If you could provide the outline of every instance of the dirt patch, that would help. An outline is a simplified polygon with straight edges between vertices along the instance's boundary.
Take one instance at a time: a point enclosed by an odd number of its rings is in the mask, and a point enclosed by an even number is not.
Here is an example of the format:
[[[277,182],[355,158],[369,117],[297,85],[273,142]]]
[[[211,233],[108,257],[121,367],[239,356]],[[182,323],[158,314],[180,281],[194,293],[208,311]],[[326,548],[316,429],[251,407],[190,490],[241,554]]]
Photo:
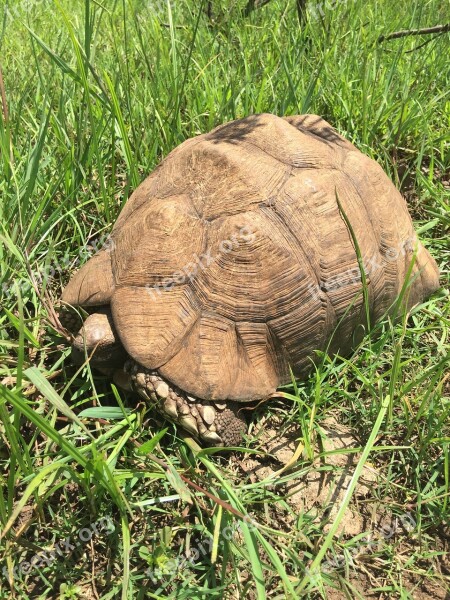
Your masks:
[[[240,466],[250,480],[262,484],[273,493],[283,498],[292,510],[284,511],[280,502],[269,503],[269,516],[281,531],[293,531],[299,515],[307,515],[318,531],[327,534],[343,501],[361,454],[359,450],[360,444],[349,428],[339,423],[334,416],[322,421],[314,443],[314,460],[308,463],[301,451],[298,425],[287,425],[281,417],[269,416],[258,424],[257,433],[261,449],[267,451],[267,456],[243,458]],[[355,562],[348,572],[348,581],[344,576],[333,578],[339,588],[326,587],[326,597],[330,600],[357,598],[378,599],[397,598],[391,580],[384,575],[380,567],[385,559],[379,551],[391,544],[396,544],[396,568],[402,569],[402,584],[413,600],[424,600],[430,598],[438,600],[450,600],[450,596],[446,582],[448,575],[448,545],[446,532],[436,532],[436,540],[432,550],[443,554],[430,562],[414,562],[413,566],[406,565],[421,543],[414,535],[415,523],[411,513],[407,512],[396,517],[390,512],[388,498],[378,499],[375,491],[381,479],[380,472],[367,461],[335,537],[347,540],[360,534],[364,534],[355,544]],[[296,475],[281,486],[274,485],[279,478],[287,476],[292,468]],[[328,569],[338,570],[330,561]]]
[[[303,478],[294,480],[286,485],[286,501],[298,512],[313,514],[325,533],[327,533],[341,505],[361,454],[354,451],[358,444],[349,428],[337,422],[333,416],[321,422],[320,433],[317,439],[315,454],[321,454],[314,461]],[[261,424],[260,442],[273,459],[248,457],[242,461],[241,466],[253,482],[267,480],[268,484],[288,465],[295,459],[295,454],[298,448],[298,426],[292,426],[281,433],[283,425],[275,416]],[[373,487],[377,485],[378,475],[375,468],[366,463],[353,495],[352,501],[346,511],[338,529],[337,535],[344,534],[353,536],[365,531],[366,524],[357,507],[358,500],[371,497]]]
[[[401,597],[392,592],[372,591],[372,588],[382,587],[384,582],[374,582],[367,574],[358,574],[358,578],[351,578],[348,582],[350,589],[346,591],[329,587],[325,587],[327,600],[347,600],[354,597],[353,589],[360,594],[359,598],[364,598],[364,600],[386,600]],[[434,582],[429,579],[423,581],[406,578],[406,586],[410,592],[408,597],[414,600],[450,600],[450,593],[446,591],[445,586],[438,581]],[[387,587],[390,582],[386,581]]]

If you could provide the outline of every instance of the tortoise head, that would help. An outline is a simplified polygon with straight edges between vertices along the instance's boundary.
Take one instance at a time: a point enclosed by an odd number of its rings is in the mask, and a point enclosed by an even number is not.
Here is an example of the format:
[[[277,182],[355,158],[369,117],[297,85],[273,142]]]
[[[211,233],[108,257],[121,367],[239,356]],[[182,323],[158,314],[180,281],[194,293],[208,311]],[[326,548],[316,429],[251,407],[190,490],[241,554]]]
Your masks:
[[[115,374],[115,371],[122,368],[128,357],[127,353],[120,340],[120,338],[115,328],[111,313],[108,309],[101,309],[96,312],[89,315],[78,332],[73,341],[71,358],[74,363],[80,365],[84,363],[86,359],[90,358],[90,364],[107,375]],[[123,387],[128,388],[126,381],[116,382]]]

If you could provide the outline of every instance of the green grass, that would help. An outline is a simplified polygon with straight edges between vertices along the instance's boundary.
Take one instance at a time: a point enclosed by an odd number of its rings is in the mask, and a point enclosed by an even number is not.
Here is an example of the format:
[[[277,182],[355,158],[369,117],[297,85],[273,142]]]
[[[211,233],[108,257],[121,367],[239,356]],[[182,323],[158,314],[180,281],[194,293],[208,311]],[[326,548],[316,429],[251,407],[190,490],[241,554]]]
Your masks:
[[[332,587],[341,589],[341,597],[444,598],[450,582],[448,557],[450,406],[449,352],[450,112],[449,36],[410,37],[377,44],[378,35],[405,28],[430,26],[450,22],[450,6],[441,2],[342,1],[299,28],[294,2],[273,1],[245,18],[240,10],[247,2],[213,2],[214,21],[207,18],[200,2],[76,1],[1,2],[5,15],[0,25],[0,58],[10,117],[0,120],[0,355],[0,515],[1,529],[0,598],[222,598],[266,598],[327,597]],[[71,366],[67,344],[54,328],[53,307],[71,273],[102,243],[131,191],[177,144],[222,122],[256,112],[320,114],[387,171],[407,199],[420,236],[441,267],[442,290],[395,324],[385,321],[347,358],[326,357],[307,381],[298,382],[268,411],[281,417],[282,427],[295,426],[304,449],[290,467],[268,481],[252,479],[243,467],[249,455],[280,469],[250,428],[249,451],[224,458],[196,448],[100,376]],[[331,414],[354,431],[361,460],[355,471],[355,485],[366,457],[380,472],[378,484],[357,508],[367,519],[367,532],[376,530],[370,506],[394,519],[409,514],[416,524],[412,532],[401,527],[369,552],[358,536],[325,534],[325,507],[304,513],[289,504],[289,486],[305,477],[319,455],[323,421]],[[27,572],[18,572],[18,565],[59,546],[61,552]],[[79,532],[105,516],[114,528],[97,527],[90,541],[80,542]],[[78,541],[78,549],[61,550],[65,539]],[[256,519],[257,528],[242,518],[248,514]],[[357,506],[349,491],[343,503]],[[193,562],[185,558],[190,549],[198,554]],[[333,469],[322,454],[322,469]]]

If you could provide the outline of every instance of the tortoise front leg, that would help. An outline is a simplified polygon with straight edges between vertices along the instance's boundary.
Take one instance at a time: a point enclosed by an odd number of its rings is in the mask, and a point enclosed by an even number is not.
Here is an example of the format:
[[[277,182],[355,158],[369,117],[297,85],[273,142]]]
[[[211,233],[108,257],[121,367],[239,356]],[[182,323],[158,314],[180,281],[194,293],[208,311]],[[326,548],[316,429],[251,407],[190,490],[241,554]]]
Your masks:
[[[209,446],[235,446],[241,444],[243,435],[246,430],[246,422],[242,414],[242,405],[236,402],[209,402],[195,398],[168,384],[157,372],[145,368],[132,360],[128,360],[123,370],[131,376],[131,386],[142,398],[153,403],[160,413],[166,418],[174,422],[205,444]]]

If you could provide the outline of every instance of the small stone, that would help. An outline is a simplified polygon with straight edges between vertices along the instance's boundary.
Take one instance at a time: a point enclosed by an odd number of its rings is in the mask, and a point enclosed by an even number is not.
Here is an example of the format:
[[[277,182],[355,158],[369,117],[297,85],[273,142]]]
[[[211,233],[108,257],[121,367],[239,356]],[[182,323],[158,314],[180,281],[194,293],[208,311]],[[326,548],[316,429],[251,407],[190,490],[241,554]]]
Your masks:
[[[168,397],[169,393],[169,387],[165,382],[161,381],[155,385],[155,391],[156,393],[160,398],[165,399]]]
[[[220,410],[224,410],[227,406],[227,404],[226,403],[222,403],[214,402],[214,406],[218,409]]]
[[[195,403],[196,401],[196,399],[194,397],[187,395],[187,400],[192,403]]]

